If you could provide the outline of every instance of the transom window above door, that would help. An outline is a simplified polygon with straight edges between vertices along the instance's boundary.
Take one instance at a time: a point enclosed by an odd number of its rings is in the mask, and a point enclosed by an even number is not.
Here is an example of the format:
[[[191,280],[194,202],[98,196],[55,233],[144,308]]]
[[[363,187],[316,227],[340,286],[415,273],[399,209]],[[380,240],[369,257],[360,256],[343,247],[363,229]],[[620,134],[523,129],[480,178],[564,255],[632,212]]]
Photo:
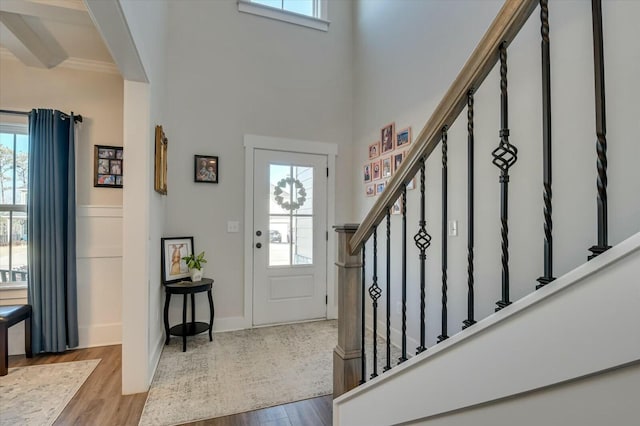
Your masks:
[[[327,20],[327,0],[238,0],[238,11],[261,16],[323,31],[327,31],[330,23]]]

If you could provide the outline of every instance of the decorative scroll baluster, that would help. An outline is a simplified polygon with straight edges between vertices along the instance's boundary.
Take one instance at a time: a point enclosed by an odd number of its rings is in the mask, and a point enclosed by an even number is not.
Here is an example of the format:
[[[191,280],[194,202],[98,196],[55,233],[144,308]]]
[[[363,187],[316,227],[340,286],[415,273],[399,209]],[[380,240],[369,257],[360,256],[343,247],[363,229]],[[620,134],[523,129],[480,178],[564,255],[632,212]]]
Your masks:
[[[425,208],[426,203],[425,196],[425,176],[426,158],[421,158],[420,181],[421,202],[420,213],[419,229],[417,233],[414,237],[414,241],[420,252],[420,345],[416,350],[418,354],[426,350],[426,338],[425,334],[426,320],[426,305],[425,282],[426,276],[425,272],[426,256],[426,250],[430,245],[431,237],[426,231]]]
[[[383,370],[383,373],[391,369],[391,348],[390,344],[391,336],[391,322],[390,318],[391,302],[390,294],[391,284],[391,242],[390,238],[391,232],[391,208],[388,208],[386,218],[386,360],[387,362]]]
[[[548,10],[548,0],[540,0],[541,35],[542,69],[543,136],[543,197],[544,233],[545,237],[544,244],[544,275],[536,280],[540,283],[536,286],[536,290],[555,280],[553,276],[553,249],[552,226],[552,145],[551,122],[551,95],[550,72],[550,52]]]
[[[594,61],[595,93],[596,126],[597,142],[596,146],[597,154],[597,216],[598,242],[588,250],[593,253],[587,258],[590,260],[612,247],[608,243],[608,215],[607,192],[607,151],[606,128],[605,87],[603,41],[602,13],[601,0],[592,0],[592,19],[593,31]]]
[[[406,330],[407,320],[406,309],[407,291],[406,293],[407,285],[407,239],[406,206],[407,190],[405,185],[402,192],[402,342],[401,347],[402,353],[398,363],[401,364],[407,360],[407,334]]]
[[[374,228],[373,237],[373,281],[368,290],[371,300],[372,298],[373,312],[373,360],[372,373],[370,377],[372,379],[378,376],[377,371],[377,312],[378,302],[377,302],[381,295],[381,290],[378,285],[377,268],[377,228]]]
[[[441,323],[441,334],[438,338],[438,343],[448,339],[447,330],[447,246],[447,223],[448,211],[447,207],[448,201],[448,172],[447,168],[448,164],[447,149],[448,149],[447,142],[448,137],[447,132],[447,126],[445,125],[442,130],[442,220],[442,289],[442,300]]]
[[[496,312],[512,303],[509,299],[509,265],[508,236],[508,195],[509,169],[517,160],[517,148],[509,142],[508,111],[507,70],[507,55],[506,44],[504,41],[499,47],[500,65],[501,111],[501,122],[500,139],[499,146],[492,153],[493,158],[492,163],[499,168],[501,172],[499,180],[501,184],[501,237],[502,241],[501,246],[502,254],[501,258],[502,262],[502,299],[497,302]]]
[[[473,88],[468,92],[467,99],[468,137],[468,209],[467,213],[468,231],[468,238],[467,247],[468,251],[467,268],[468,293],[467,302],[467,319],[463,321],[463,329],[475,324],[474,315],[474,107]]]
[[[366,361],[365,338],[365,305],[366,283],[365,267],[366,251],[366,244],[363,244],[361,249],[362,253],[361,293],[361,375],[360,384],[366,383]]]

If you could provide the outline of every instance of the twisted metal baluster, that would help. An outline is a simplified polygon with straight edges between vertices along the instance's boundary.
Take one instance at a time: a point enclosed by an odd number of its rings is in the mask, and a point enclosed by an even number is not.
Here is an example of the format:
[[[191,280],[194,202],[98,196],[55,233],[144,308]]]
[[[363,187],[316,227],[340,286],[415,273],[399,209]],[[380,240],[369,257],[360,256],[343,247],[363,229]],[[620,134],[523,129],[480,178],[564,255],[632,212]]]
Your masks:
[[[426,203],[425,194],[425,176],[426,158],[421,158],[420,181],[421,202],[420,211],[419,229],[414,237],[414,241],[420,252],[420,328],[420,346],[416,349],[417,355],[426,350],[426,338],[425,334],[426,320],[426,298],[425,285],[426,275],[425,271],[426,255],[426,250],[430,245],[431,237],[426,231],[425,208]]]
[[[377,226],[373,233],[373,281],[368,290],[371,300],[372,298],[373,312],[373,362],[372,373],[370,377],[372,379],[378,376],[377,371],[377,312],[378,302],[377,302],[381,295],[381,290],[378,285],[377,268]]]
[[[366,248],[366,243],[362,245],[362,261],[361,284],[361,373],[360,384],[364,384],[366,381],[366,361],[365,338],[365,295],[366,285],[365,270]]]
[[[536,286],[536,290],[555,280],[553,276],[553,266],[552,207],[552,149],[551,116],[551,94],[550,71],[550,52],[548,0],[540,0],[541,35],[542,73],[542,95],[543,117],[543,199],[544,233],[545,237],[544,242],[544,274],[536,280],[540,283]]]
[[[608,234],[607,165],[606,115],[603,40],[602,13],[601,0],[592,0],[592,16],[594,52],[595,104],[596,109],[597,159],[597,216],[598,242],[588,250],[593,253],[587,258],[590,260],[612,247],[608,243]]]
[[[438,336],[437,343],[442,342],[448,338],[447,331],[447,245],[447,228],[448,210],[447,206],[448,202],[448,183],[447,179],[448,175],[448,161],[447,152],[448,148],[447,143],[448,138],[447,131],[448,127],[445,125],[442,130],[442,219],[442,224],[441,228],[442,236],[442,298],[441,325],[441,335]]]
[[[499,180],[501,184],[501,237],[502,241],[501,246],[502,254],[501,258],[502,262],[502,299],[497,302],[496,312],[512,303],[509,299],[509,266],[508,237],[508,188],[509,176],[508,172],[511,166],[513,166],[517,160],[517,148],[509,142],[508,111],[507,70],[507,55],[506,44],[504,41],[500,46],[499,50],[500,62],[500,73],[501,79],[500,83],[501,93],[501,123],[500,138],[499,146],[492,153],[493,158],[492,163],[499,168],[501,172]]]
[[[475,324],[474,315],[474,107],[473,88],[468,93],[467,99],[468,137],[468,209],[467,213],[468,229],[468,234],[467,249],[468,253],[467,260],[467,283],[468,287],[467,304],[467,319],[463,321],[463,329]]]
[[[407,237],[406,208],[407,190],[404,184],[402,194],[402,340],[401,347],[402,353],[399,359],[398,364],[404,363],[407,359],[407,318],[406,311],[407,289]]]
[[[391,321],[390,317],[391,303],[390,293],[391,287],[391,243],[390,239],[391,231],[391,209],[390,206],[387,210],[386,221],[386,278],[386,286],[386,364],[383,369],[383,373],[391,369],[391,349],[390,345],[391,335]]]

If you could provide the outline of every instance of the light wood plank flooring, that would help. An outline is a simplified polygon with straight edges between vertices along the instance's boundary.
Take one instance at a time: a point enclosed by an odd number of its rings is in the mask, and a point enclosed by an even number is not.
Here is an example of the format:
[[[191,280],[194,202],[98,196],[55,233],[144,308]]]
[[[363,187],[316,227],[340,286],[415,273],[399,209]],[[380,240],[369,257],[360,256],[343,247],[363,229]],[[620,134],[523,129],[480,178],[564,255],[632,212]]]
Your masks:
[[[54,424],[58,426],[67,425],[123,426],[137,425],[147,397],[147,393],[121,396],[121,345],[115,345],[70,351],[57,355],[38,355],[29,360],[23,355],[9,357],[9,367],[13,367],[94,359],[102,360],[58,418]],[[188,423],[193,426],[330,426],[332,421],[332,396],[325,396],[220,418]]]

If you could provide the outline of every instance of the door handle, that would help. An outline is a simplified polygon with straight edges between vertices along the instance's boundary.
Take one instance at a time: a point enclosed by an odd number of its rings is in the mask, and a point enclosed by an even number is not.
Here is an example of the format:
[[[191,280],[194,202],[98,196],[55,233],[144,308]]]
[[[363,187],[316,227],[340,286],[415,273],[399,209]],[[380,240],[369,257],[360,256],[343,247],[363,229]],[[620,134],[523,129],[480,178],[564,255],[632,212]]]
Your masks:
[[[262,244],[261,243],[257,243],[256,246],[256,248],[260,249],[262,246]]]

